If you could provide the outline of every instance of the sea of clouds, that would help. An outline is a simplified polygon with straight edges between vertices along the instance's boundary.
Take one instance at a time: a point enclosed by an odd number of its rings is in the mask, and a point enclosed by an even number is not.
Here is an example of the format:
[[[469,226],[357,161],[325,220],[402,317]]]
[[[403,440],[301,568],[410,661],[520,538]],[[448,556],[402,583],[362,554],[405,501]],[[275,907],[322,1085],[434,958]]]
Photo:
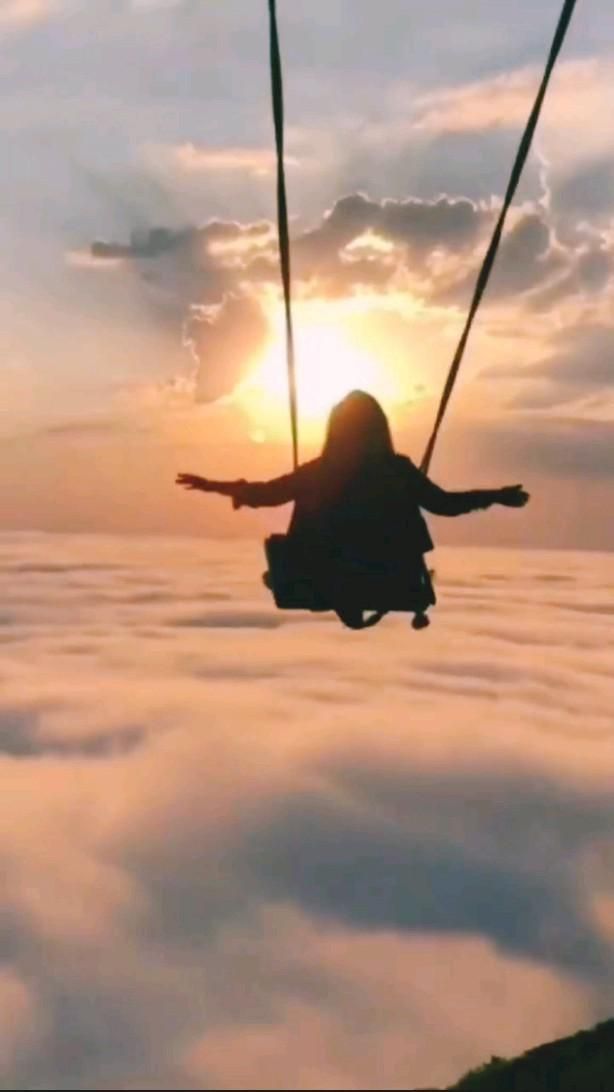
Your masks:
[[[0,1084],[21,1089],[392,1089],[445,1084],[493,1053],[507,1055],[610,1014],[614,1006],[614,750],[612,665],[614,558],[607,555],[448,549],[437,554],[439,604],[430,629],[417,635],[400,616],[365,634],[350,633],[327,617],[276,612],[259,580],[263,565],[257,543],[27,534],[0,537]]]

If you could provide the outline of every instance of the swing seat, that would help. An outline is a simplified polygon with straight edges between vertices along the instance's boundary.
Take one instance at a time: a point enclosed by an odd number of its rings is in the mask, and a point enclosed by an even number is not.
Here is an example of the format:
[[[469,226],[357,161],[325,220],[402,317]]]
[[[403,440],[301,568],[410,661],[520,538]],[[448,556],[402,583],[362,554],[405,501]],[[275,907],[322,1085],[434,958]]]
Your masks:
[[[430,574],[421,556],[412,564],[408,562],[393,564],[366,562],[356,558],[329,565],[310,566],[304,552],[298,548],[295,539],[288,535],[274,534],[266,539],[265,548],[268,570],[264,577],[265,584],[272,593],[276,606],[283,610],[306,610],[314,612],[336,610],[342,605],[342,614],[372,612],[379,616],[392,612],[408,612],[416,615],[417,628],[423,628],[429,623],[425,613],[436,601]]]

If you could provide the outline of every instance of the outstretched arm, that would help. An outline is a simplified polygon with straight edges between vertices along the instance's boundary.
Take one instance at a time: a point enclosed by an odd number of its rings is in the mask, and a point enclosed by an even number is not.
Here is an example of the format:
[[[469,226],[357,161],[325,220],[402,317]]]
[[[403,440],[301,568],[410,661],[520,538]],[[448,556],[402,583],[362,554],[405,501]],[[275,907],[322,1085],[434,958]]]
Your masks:
[[[493,490],[446,491],[434,483],[425,475],[420,473],[418,485],[418,502],[421,507],[434,514],[446,516],[456,516],[487,508],[497,504],[509,507],[522,507],[529,501],[529,494],[524,491],[521,485],[509,486]]]
[[[245,506],[253,508],[284,505],[296,498],[296,475],[292,473],[264,482],[248,482],[244,480],[232,481],[217,481],[186,473],[180,473],[175,483],[189,490],[196,490],[231,497],[235,509]]]

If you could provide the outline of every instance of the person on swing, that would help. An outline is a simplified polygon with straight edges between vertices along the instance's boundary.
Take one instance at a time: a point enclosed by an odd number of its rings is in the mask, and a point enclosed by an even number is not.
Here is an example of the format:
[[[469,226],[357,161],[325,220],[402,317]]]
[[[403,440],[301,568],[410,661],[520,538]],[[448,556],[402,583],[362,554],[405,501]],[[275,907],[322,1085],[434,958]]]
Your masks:
[[[334,596],[335,576],[357,564],[385,565],[397,570],[424,571],[424,555],[435,548],[421,509],[440,516],[458,516],[498,504],[520,509],[530,498],[521,485],[466,491],[448,491],[435,484],[408,457],[395,451],[388,419],[377,399],[359,389],[347,395],[330,413],[322,452],[318,457],[299,466],[295,471],[265,482],[215,481],[188,473],[179,473],[175,482],[184,488],[230,496],[234,508],[278,506],[295,502],[287,537],[295,542],[304,560],[327,586],[324,598]],[[355,607],[333,604],[345,624],[358,629]]]

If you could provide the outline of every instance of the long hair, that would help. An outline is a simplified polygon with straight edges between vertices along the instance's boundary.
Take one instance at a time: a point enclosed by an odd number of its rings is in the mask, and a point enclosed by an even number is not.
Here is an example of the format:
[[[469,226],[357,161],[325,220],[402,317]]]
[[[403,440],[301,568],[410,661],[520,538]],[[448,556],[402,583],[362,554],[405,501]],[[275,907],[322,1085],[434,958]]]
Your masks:
[[[329,416],[325,440],[322,451],[322,459],[332,470],[347,471],[357,470],[394,454],[394,447],[388,420],[383,408],[373,396],[361,390],[354,390],[334,407]]]

